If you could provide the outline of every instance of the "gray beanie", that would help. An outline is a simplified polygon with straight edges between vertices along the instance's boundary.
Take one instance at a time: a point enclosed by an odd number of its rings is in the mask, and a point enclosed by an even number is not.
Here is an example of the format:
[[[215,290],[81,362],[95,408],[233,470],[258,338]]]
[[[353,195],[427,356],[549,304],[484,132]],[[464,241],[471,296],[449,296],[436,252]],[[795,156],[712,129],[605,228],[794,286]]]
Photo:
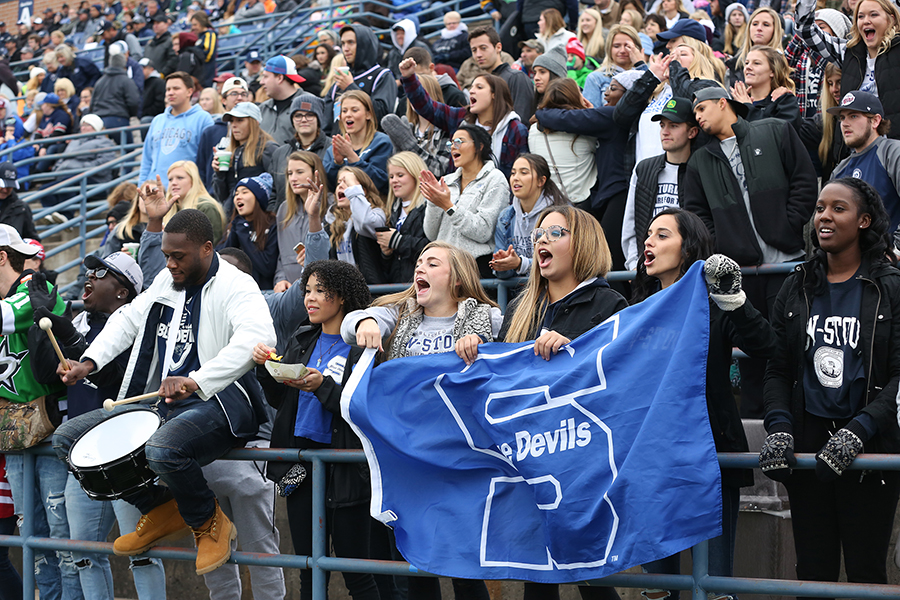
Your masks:
[[[851,22],[848,17],[838,10],[825,8],[827,9],[821,9],[815,12],[815,20],[821,20],[828,24],[836,36],[842,39],[847,39],[851,29]]]
[[[725,22],[728,23],[729,22],[731,13],[735,10],[739,10],[743,13],[744,17],[745,24],[749,24],[750,16],[747,8],[742,4],[738,2],[735,2],[728,5],[725,10]]]
[[[567,70],[566,66],[567,58],[565,51],[562,46],[556,45],[549,51],[542,54],[535,59],[533,64],[533,68],[538,67],[542,67],[559,77],[564,79],[567,75]]]
[[[291,104],[290,112],[292,119],[295,112],[300,111],[313,112],[316,116],[318,120],[318,125],[321,129],[325,123],[324,112],[324,102],[321,98],[309,93],[302,93],[295,97]]]

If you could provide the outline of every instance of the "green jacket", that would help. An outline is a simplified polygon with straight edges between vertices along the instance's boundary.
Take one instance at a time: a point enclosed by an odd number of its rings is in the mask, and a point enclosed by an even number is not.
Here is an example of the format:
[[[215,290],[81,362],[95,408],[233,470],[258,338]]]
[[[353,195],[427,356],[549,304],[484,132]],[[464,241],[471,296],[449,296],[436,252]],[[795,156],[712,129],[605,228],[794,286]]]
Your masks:
[[[579,87],[579,88],[583,89],[588,75],[600,66],[598,62],[592,57],[587,57],[582,68],[578,70],[576,70],[569,68],[567,72],[568,77],[575,80]]]
[[[779,119],[765,119],[749,122],[739,117],[733,127],[744,168],[755,229],[767,244],[786,253],[800,253],[804,250],[803,227],[811,216],[817,197],[816,175],[809,155],[791,124]],[[693,153],[688,163],[685,181],[684,208],[700,216],[715,239],[715,251],[725,254],[744,266],[762,264],[763,257],[744,203],[742,191],[718,140],[714,137],[710,143]]]

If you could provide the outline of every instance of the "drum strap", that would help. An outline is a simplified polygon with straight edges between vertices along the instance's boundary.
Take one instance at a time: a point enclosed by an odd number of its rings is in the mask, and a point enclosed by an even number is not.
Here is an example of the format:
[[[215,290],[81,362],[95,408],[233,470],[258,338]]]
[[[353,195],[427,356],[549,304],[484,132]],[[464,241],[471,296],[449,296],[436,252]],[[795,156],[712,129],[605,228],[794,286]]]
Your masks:
[[[163,358],[163,362],[162,381],[168,376],[171,366],[175,347],[180,329],[180,325],[186,299],[186,292],[183,290],[178,293],[168,329],[168,335],[166,343],[166,354]]]

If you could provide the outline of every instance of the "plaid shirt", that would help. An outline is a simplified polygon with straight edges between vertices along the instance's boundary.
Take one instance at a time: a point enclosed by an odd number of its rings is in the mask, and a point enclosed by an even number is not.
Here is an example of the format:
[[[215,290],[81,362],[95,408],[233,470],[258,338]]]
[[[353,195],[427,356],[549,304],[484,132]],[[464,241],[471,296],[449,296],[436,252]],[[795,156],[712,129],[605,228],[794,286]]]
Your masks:
[[[799,0],[797,7],[797,20],[796,25],[799,35],[808,47],[820,55],[828,62],[833,62],[842,67],[844,54],[846,50],[846,41],[838,37],[827,34],[815,23],[815,0]]]
[[[436,127],[452,135],[464,121],[469,112],[468,108],[453,107],[433,100],[429,96],[415,76],[401,78],[407,98],[416,113],[422,116]],[[516,118],[510,121],[503,138],[498,167],[508,179],[513,163],[520,153],[528,151],[527,139],[528,135],[528,128]]]
[[[791,78],[796,83],[796,96],[801,112],[801,118],[812,118],[821,112],[819,97],[825,88],[824,71],[827,62],[821,54],[809,48],[799,34],[795,33],[785,50],[785,58],[792,69]]]

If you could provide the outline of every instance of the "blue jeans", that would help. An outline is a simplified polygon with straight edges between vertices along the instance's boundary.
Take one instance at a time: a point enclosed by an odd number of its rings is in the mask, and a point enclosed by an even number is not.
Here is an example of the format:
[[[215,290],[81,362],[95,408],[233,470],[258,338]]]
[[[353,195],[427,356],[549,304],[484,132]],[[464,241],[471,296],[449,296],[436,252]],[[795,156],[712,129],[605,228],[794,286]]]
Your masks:
[[[111,129],[123,127],[128,127],[130,124],[130,119],[123,117],[106,116],[102,118],[105,129]],[[122,143],[121,132],[117,132],[107,135],[118,145]],[[131,131],[125,132],[125,144],[133,144],[133,135]]]
[[[120,500],[114,502],[93,500],[86,495],[73,475],[69,474],[66,486],[66,505],[72,539],[91,541],[106,541],[112,528],[114,520],[118,519],[120,531],[126,532],[133,531],[140,516],[139,511],[128,503]],[[113,582],[108,555],[73,551],[73,556],[85,597],[92,600],[114,599]],[[140,600],[166,600],[164,569],[160,560],[136,556],[131,558],[130,568]]]
[[[171,404],[166,421],[149,439],[145,445],[146,458],[151,469],[167,487],[151,484],[146,488],[122,497],[125,501],[137,507],[141,514],[146,514],[172,497],[177,501],[179,512],[190,527],[198,528],[211,518],[215,511],[215,496],[206,484],[201,468],[221,457],[238,444],[239,440],[232,435],[227,417],[216,400]],[[82,433],[114,415],[141,407],[134,405],[117,406],[111,413],[100,408],[63,423],[55,432],[52,445],[60,459],[65,460],[72,445]]]
[[[66,539],[70,538],[65,505],[65,487],[68,474],[64,465],[51,457],[37,455],[35,467],[36,481],[26,483],[35,487],[35,501],[33,532],[34,536]],[[57,560],[51,560],[45,550],[35,550],[35,581],[40,591],[40,597],[44,600],[83,600],[83,595],[71,551],[56,551]],[[22,502],[25,483],[23,479],[23,455],[9,454],[6,463],[7,473],[17,514],[24,514]]]
[[[18,572],[10,560],[8,554],[8,547],[4,546],[0,546],[0,600],[22,600],[22,581]],[[15,529],[17,519],[14,515],[9,517],[0,519],[0,535],[12,535]]]

